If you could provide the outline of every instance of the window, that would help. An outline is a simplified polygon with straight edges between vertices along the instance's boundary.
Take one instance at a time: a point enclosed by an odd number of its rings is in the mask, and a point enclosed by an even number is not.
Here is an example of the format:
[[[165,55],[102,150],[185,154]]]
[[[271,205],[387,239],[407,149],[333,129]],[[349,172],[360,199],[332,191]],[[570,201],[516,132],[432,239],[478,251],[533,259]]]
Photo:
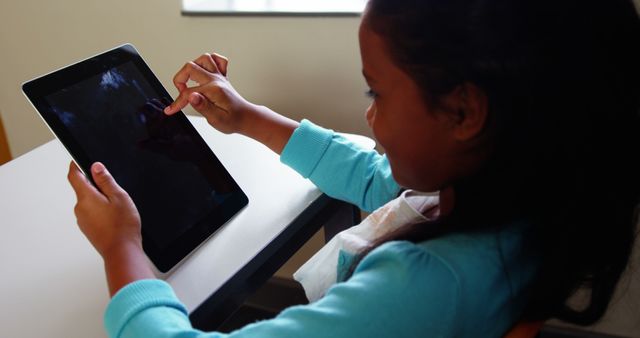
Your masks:
[[[182,0],[182,13],[185,15],[332,15],[360,15],[365,7],[367,0]]]

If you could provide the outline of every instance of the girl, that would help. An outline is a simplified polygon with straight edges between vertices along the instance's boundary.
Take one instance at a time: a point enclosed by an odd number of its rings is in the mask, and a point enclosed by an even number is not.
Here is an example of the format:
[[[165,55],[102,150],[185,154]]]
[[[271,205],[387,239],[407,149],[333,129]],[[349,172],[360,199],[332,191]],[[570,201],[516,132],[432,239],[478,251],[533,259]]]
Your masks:
[[[570,0],[369,0],[359,32],[363,71],[372,101],[365,116],[386,155],[360,149],[339,136],[308,121],[296,122],[242,99],[226,79],[228,60],[218,55],[205,54],[184,66],[173,79],[180,95],[164,112],[171,115],[190,103],[213,126],[226,133],[241,133],[262,142],[281,155],[281,160],[309,178],[329,195],[351,201],[366,210],[377,210],[359,226],[337,237],[338,244],[325,247],[308,265],[330,264],[337,276],[327,284],[309,268],[297,273],[313,303],[289,308],[274,319],[255,323],[228,335],[235,337],[416,337],[502,337],[518,320],[541,321],[553,317],[579,324],[592,324],[603,315],[632,249],[639,191],[639,163],[640,22],[631,0],[584,1]],[[112,300],[105,315],[107,331],[111,337],[222,337],[226,334],[193,331],[185,310],[166,283],[154,279],[141,250],[139,216],[129,196],[117,185],[102,164],[95,163],[91,171],[99,190],[92,187],[75,166],[70,167],[69,180],[79,196],[76,213],[80,227],[104,259]],[[581,288],[589,291],[583,306],[574,309],[566,301]],[[439,197],[424,195],[428,191],[439,191]],[[189,79],[198,83],[187,87]]]

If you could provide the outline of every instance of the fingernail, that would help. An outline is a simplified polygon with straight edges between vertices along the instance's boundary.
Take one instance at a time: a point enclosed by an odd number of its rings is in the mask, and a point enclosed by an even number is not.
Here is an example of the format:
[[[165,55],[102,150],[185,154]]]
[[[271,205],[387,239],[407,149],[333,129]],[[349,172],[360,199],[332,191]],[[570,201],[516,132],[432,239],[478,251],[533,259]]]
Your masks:
[[[104,172],[105,170],[105,168],[103,164],[99,162],[96,162],[92,167],[93,172],[96,174],[100,174]]]
[[[171,109],[170,110],[170,106],[168,106],[164,108],[164,112],[165,114],[169,114]]]
[[[202,99],[200,96],[201,95],[193,94],[190,97],[190,103],[193,105],[199,105],[201,103]]]

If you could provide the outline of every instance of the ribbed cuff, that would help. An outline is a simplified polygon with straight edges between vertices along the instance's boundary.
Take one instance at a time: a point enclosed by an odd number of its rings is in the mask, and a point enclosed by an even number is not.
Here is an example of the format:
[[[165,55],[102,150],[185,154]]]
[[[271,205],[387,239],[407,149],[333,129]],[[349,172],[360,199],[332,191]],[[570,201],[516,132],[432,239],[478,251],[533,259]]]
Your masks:
[[[154,307],[169,307],[174,308],[188,315],[188,311],[184,306],[177,298],[171,286],[162,280],[152,279],[147,279],[134,282],[127,285],[117,292],[107,307],[104,317],[105,327],[109,337],[115,338],[119,337],[123,329],[128,322],[139,313],[147,309]]]
[[[334,133],[332,130],[327,129],[320,127],[305,119],[301,121],[299,127],[295,130],[282,152],[280,158],[281,162],[289,166],[306,178],[310,176],[330,144]]]

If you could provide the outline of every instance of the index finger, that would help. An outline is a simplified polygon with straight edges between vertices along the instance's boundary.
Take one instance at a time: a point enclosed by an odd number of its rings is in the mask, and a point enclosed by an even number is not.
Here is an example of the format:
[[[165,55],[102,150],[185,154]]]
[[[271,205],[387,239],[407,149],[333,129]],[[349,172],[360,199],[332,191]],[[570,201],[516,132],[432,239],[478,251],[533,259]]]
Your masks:
[[[178,96],[171,104],[167,105],[164,109],[164,113],[167,115],[172,115],[176,113],[182,109],[189,104],[189,97],[192,92],[200,90],[203,86],[195,86],[197,87],[187,88],[181,91]]]

